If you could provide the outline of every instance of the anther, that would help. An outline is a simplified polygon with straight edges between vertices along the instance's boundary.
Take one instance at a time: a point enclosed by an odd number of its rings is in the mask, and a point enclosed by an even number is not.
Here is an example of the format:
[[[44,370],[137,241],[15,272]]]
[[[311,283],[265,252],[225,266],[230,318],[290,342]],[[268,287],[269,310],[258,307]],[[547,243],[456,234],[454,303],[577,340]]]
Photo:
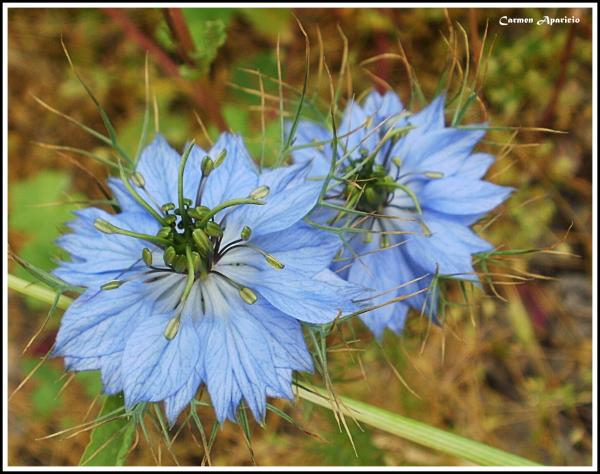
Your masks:
[[[143,188],[145,185],[145,181],[142,175],[142,174],[137,171],[131,175],[131,180],[136,187]]]
[[[270,190],[269,186],[263,185],[261,185],[249,194],[249,197],[253,199],[261,199],[265,197],[269,194]]]
[[[175,209],[176,207],[174,203],[170,202],[168,203],[166,203],[161,206],[161,210],[166,213]]]
[[[142,258],[144,262],[147,266],[151,266],[153,262],[153,259],[151,250],[147,248],[144,248],[142,252]]]
[[[246,287],[241,287],[239,291],[239,293],[244,302],[248,304],[254,304],[257,300],[257,295],[250,289]]]
[[[210,174],[213,170],[215,166],[214,162],[212,160],[209,156],[206,156],[203,160],[201,165],[202,175],[206,177],[210,175]]]
[[[209,236],[218,238],[222,237],[223,233],[223,231],[219,224],[216,223],[212,221],[211,221],[206,224],[206,227],[205,231]]]
[[[252,230],[250,227],[246,226],[244,226],[240,234],[240,236],[243,240],[247,241],[251,237],[252,231]]]
[[[388,235],[382,234],[380,238],[380,248],[384,249],[389,247],[390,245],[390,239]]]
[[[102,232],[107,234],[111,234],[115,232],[115,227],[111,224],[105,220],[99,218],[94,221],[94,225],[96,229]]]
[[[214,168],[218,168],[223,162],[225,159],[227,154],[227,150],[226,149],[222,149],[217,156],[214,162]]]
[[[118,288],[124,283],[126,282],[122,281],[116,280],[112,280],[108,282],[102,285],[101,284],[101,289],[104,290],[110,290]]]
[[[167,340],[172,340],[177,334],[179,330],[180,326],[180,317],[179,315],[169,320],[165,328],[164,335]]]
[[[213,249],[213,245],[205,232],[201,229],[196,229],[192,232],[192,236],[197,247],[202,253],[207,254],[211,253]]]
[[[276,269],[280,270],[284,268],[285,266],[284,264],[271,254],[265,254],[264,256],[267,263]]]
[[[444,173],[442,172],[431,171],[423,173],[424,175],[425,176],[431,179],[441,179],[444,177]]]
[[[168,266],[172,266],[177,255],[175,250],[174,247],[170,246],[168,247],[167,247],[163,253],[163,259],[164,263]]]

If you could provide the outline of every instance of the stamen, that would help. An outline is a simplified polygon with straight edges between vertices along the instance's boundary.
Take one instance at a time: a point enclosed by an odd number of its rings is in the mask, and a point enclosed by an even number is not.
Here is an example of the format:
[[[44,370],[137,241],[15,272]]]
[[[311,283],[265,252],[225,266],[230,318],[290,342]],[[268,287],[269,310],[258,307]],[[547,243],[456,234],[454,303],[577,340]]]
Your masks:
[[[245,241],[249,240],[249,237],[250,239],[252,233],[252,229],[248,226],[244,226],[240,234],[241,239]]]
[[[135,186],[142,188],[145,186],[145,181],[142,174],[140,172],[136,171],[131,175],[131,179]]]
[[[167,340],[172,340],[176,336],[178,332],[180,327],[180,323],[181,315],[179,314],[171,319],[170,319],[165,328],[164,335]]]
[[[206,156],[203,160],[201,166],[201,168],[203,176],[208,177],[213,170],[215,166],[214,162],[212,160],[209,156]]]
[[[269,186],[263,185],[261,185],[249,194],[249,197],[253,199],[262,199],[266,197],[269,194],[270,190]]]
[[[206,233],[201,229],[195,229],[192,233],[193,239],[197,247],[203,254],[208,255],[213,252],[213,245],[210,240]]]
[[[144,262],[148,267],[152,266],[153,260],[152,253],[150,249],[146,248],[144,248],[142,252],[142,258]]]
[[[444,173],[442,172],[431,171],[423,173],[424,175],[425,176],[431,179],[441,179],[444,177]]]
[[[94,221],[94,225],[96,229],[104,233],[109,234],[118,234],[127,236],[159,244],[160,245],[169,245],[169,241],[160,237],[126,230],[113,225],[106,221],[99,218]]]
[[[121,285],[125,283],[125,281],[116,280],[112,280],[108,282],[102,285],[101,284],[101,289],[104,290],[110,290],[119,288]]]
[[[223,235],[223,230],[220,225],[215,222],[211,221],[207,223],[205,231],[208,235],[212,237],[221,238]]]
[[[177,255],[175,250],[173,246],[168,246],[163,253],[163,259],[164,263],[168,266],[172,266]]]
[[[226,149],[222,149],[217,156],[214,163],[214,168],[218,168],[223,162],[225,159],[227,154],[227,150]]]
[[[161,206],[161,210],[166,213],[175,209],[175,204],[171,202],[167,203],[166,203]]]
[[[250,289],[246,287],[241,287],[239,291],[239,293],[244,302],[251,305],[255,303],[257,300],[257,295]]]

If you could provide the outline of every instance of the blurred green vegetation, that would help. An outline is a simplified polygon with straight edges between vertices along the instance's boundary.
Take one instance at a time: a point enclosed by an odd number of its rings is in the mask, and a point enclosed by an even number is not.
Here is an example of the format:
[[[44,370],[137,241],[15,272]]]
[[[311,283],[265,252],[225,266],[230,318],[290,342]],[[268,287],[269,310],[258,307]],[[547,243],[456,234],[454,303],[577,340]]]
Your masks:
[[[519,188],[508,204],[477,228],[500,248],[552,248],[577,254],[579,258],[541,253],[504,259],[491,269],[499,273],[548,275],[555,280],[533,278],[512,286],[505,277],[493,289],[473,290],[467,307],[456,290],[443,328],[433,328],[415,315],[400,339],[387,334],[381,349],[358,323],[331,337],[330,369],[339,392],[548,464],[583,465],[591,463],[591,316],[591,116],[591,15],[588,10],[532,9],[229,9],[183,10],[13,9],[8,14],[9,120],[9,242],[14,252],[47,271],[58,254],[53,242],[81,199],[105,199],[93,175],[103,182],[108,170],[90,159],[41,147],[34,142],[74,146],[105,157],[109,150],[75,127],[35,103],[32,94],[98,131],[104,126],[95,108],[68,67],[60,43],[61,35],[77,67],[113,120],[123,149],[135,153],[144,116],[144,62],[148,50],[152,105],[159,111],[159,128],[179,149],[192,137],[205,147],[210,143],[193,113],[197,113],[213,139],[223,127],[245,135],[254,157],[269,160],[280,150],[278,50],[287,118],[294,112],[305,71],[305,42],[294,15],[306,30],[310,41],[310,72],[306,115],[315,117],[314,103],[327,113],[330,83],[322,64],[323,57],[341,96],[341,106],[351,96],[388,83],[408,104],[412,87],[402,61],[389,57],[361,66],[362,61],[379,55],[404,51],[429,100],[454,53],[463,62],[465,54],[458,24],[464,26],[469,42],[472,70],[476,67],[487,24],[486,53],[481,61],[480,100],[462,122],[489,121],[493,126],[542,127],[568,132],[557,134],[532,130],[497,130],[486,137],[485,148],[499,157],[488,177],[493,181]],[[270,413],[265,430],[251,423],[253,456],[259,465],[454,465],[458,460],[414,446],[389,435],[353,425],[351,430],[356,452],[329,412],[300,403],[274,402],[314,436]],[[68,440],[33,441],[97,415],[102,401],[97,373],[64,374],[60,360],[49,360],[11,400],[9,407],[9,463],[13,465],[76,465],[90,438],[86,431]],[[55,316],[25,355],[20,353],[45,316],[46,308],[27,305],[12,295],[9,301],[9,390],[13,390],[51,346],[59,318]],[[129,464],[200,465],[204,453],[196,430],[182,429],[170,453],[156,430],[151,427],[153,445],[141,439],[129,457]],[[252,464],[251,458],[239,428],[229,425],[219,431],[210,459],[214,465]],[[529,25],[498,26],[501,16],[579,16],[580,24],[538,27]],[[207,431],[214,421],[209,409],[199,411]],[[177,27],[177,18],[183,19],[189,34]],[[348,56],[344,63],[344,41],[348,41]],[[454,89],[461,72],[455,69]]]

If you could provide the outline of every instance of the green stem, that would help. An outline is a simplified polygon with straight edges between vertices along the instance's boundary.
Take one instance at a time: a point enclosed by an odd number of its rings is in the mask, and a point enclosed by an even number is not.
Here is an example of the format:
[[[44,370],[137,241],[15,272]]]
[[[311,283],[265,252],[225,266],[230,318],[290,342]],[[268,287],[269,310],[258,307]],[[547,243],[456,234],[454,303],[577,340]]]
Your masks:
[[[479,465],[496,466],[538,466],[539,464],[524,458],[442,430],[423,423],[365,403],[341,396],[337,396],[338,406],[334,407],[334,403],[326,390],[304,383],[296,383],[296,392],[299,397],[310,402],[331,410],[336,409],[345,415],[374,427],[424,446],[470,461]]]
[[[264,205],[266,202],[249,198],[243,198],[241,199],[235,199],[228,201],[226,201],[212,209],[206,214],[204,216],[200,222],[200,227],[206,225],[210,219],[223,209],[234,206],[239,205],[247,204],[258,205]]]
[[[480,465],[497,466],[539,466],[539,464],[524,458],[442,430],[423,423],[356,400],[341,396],[337,396],[337,405],[334,409],[334,404],[328,392],[324,389],[304,383],[296,383],[296,393],[300,398],[325,408],[332,410],[336,409],[345,415],[392,434],[429,448],[449,454]],[[55,301],[55,292],[24,280],[13,275],[8,274],[8,287],[20,293],[51,304]],[[56,305],[62,309],[66,309],[74,301],[70,298],[62,295]]]

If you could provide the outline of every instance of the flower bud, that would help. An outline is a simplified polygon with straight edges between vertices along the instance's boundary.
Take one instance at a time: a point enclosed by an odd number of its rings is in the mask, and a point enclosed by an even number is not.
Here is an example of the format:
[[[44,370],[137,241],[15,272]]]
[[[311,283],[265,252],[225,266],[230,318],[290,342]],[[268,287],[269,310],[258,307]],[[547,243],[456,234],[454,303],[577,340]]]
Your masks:
[[[242,287],[241,289],[240,287],[239,293],[244,302],[248,304],[253,304],[257,301],[257,297],[255,293],[250,289],[246,287]]]

